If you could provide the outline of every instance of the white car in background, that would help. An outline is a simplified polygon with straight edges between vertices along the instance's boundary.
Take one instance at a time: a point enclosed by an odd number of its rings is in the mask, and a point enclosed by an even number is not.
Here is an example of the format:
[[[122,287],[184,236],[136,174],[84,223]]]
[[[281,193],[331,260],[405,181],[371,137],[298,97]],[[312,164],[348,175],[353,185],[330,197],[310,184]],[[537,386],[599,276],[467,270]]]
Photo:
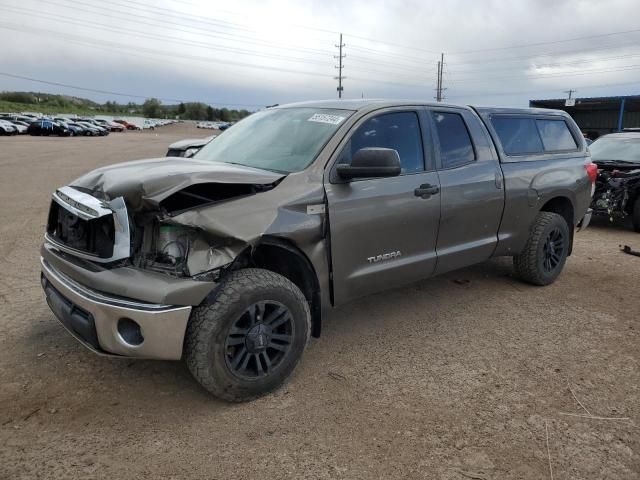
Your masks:
[[[16,129],[18,134],[26,134],[28,129],[28,124],[18,121],[10,121],[11,125]]]
[[[17,127],[8,121],[4,120],[0,120],[0,135],[14,135],[18,133],[18,131]]]

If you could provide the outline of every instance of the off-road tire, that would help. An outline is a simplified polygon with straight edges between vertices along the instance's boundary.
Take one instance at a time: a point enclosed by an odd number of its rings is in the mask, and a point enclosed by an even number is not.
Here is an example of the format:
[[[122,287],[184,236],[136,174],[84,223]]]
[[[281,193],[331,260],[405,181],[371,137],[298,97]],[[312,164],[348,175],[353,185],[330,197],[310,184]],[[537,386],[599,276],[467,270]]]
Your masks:
[[[188,368],[197,381],[207,390],[215,396],[230,402],[240,402],[249,401],[273,391],[284,383],[294,370],[310,338],[311,320],[309,306],[303,294],[297,286],[283,276],[267,270],[250,268],[232,272],[202,304],[192,310],[185,337],[184,355]],[[276,301],[287,307],[291,313],[295,328],[290,350],[276,369],[265,377],[249,380],[238,378],[229,367],[225,359],[225,342],[232,327],[239,317],[254,303],[266,300]]]
[[[567,258],[571,239],[569,227],[565,219],[558,214],[549,212],[539,212],[530,228],[529,237],[521,253],[513,257],[513,261],[516,275],[522,280],[533,285],[544,286],[553,283],[562,271]],[[550,234],[555,229],[559,229],[564,239],[564,247],[558,265],[551,271],[546,271],[544,267],[544,251],[545,243]]]
[[[632,221],[632,223],[634,231],[640,233],[640,196],[639,194],[633,205],[631,213]]]

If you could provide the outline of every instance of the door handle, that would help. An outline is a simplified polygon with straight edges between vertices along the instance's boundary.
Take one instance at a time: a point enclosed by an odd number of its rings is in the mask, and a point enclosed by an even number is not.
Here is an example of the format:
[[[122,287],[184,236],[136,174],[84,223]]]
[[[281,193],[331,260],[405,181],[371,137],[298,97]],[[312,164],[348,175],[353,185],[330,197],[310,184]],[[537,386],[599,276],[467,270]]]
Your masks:
[[[420,198],[426,199],[433,195],[437,194],[440,190],[438,186],[433,185],[426,183],[428,184],[423,184],[418,187],[414,191],[415,196],[422,197]]]

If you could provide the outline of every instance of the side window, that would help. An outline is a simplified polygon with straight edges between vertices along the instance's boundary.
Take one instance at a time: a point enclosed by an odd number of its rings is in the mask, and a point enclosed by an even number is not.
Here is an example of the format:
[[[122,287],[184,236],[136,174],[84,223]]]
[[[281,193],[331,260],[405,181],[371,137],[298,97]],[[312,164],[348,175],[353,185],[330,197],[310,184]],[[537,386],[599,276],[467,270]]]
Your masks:
[[[543,153],[544,149],[536,125],[536,120],[532,118],[510,117],[496,116],[498,117],[492,117],[491,122],[498,136],[504,152],[508,155]]]
[[[564,120],[557,120],[539,119],[536,120],[545,151],[560,151],[573,150],[577,149],[577,144],[566,123]]]
[[[339,163],[350,163],[353,155],[360,149],[367,147],[377,147],[395,149],[400,156],[402,174],[424,171],[424,159],[421,134],[418,117],[414,111],[382,114],[368,120],[357,129],[341,153]]]
[[[476,158],[472,142],[467,128],[461,115],[456,113],[438,112],[433,112],[432,115],[436,126],[440,147],[440,155],[442,164],[442,168],[450,168],[473,162]]]

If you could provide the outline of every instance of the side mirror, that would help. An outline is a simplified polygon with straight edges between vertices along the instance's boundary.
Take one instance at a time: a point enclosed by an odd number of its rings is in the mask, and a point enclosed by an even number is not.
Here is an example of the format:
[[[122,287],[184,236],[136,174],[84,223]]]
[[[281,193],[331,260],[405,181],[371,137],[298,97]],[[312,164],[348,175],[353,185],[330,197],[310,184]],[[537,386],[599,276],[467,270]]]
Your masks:
[[[386,177],[398,176],[401,172],[400,158],[398,152],[393,149],[373,147],[359,149],[353,156],[350,164],[339,164],[336,170],[338,175],[342,178],[348,180],[356,178],[363,178]]]

